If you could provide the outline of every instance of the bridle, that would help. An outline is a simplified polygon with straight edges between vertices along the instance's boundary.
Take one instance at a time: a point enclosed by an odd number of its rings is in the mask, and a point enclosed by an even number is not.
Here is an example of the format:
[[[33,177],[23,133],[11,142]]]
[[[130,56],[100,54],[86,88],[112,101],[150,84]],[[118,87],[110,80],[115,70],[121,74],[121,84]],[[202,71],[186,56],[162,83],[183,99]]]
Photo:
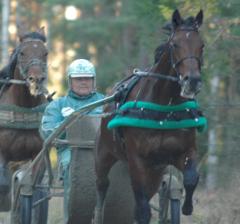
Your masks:
[[[185,61],[185,60],[194,59],[198,62],[199,68],[200,70],[203,63],[202,57],[200,58],[196,56],[192,55],[184,57],[175,62],[173,53],[174,47],[171,43],[172,40],[175,34],[175,31],[173,31],[170,36],[167,42],[168,49],[166,49],[170,51],[170,60],[171,66],[174,70],[176,74],[176,76],[172,76],[165,74],[153,72],[150,71],[152,70],[146,71],[141,71],[138,69],[134,69],[133,74],[134,75],[141,77],[149,77],[166,80],[179,83],[180,85],[182,84],[182,80],[180,72],[178,70],[179,65]],[[196,28],[180,28],[182,29],[178,29],[178,31],[198,32],[198,29]],[[158,60],[155,65],[160,62]]]
[[[173,31],[168,40],[166,45],[168,46],[168,50],[170,51],[170,61],[172,69],[174,70],[176,74],[175,76],[171,76],[171,75],[153,72],[151,72],[151,68],[149,71],[141,71],[138,69],[134,69],[133,74],[133,76],[136,76],[140,78],[143,77],[147,78],[149,77],[159,79],[167,80],[173,82],[177,82],[181,87],[184,83],[184,82],[183,78],[178,70],[178,67],[183,61],[191,59],[195,59],[198,63],[199,69],[201,69],[202,63],[202,58],[192,55],[184,57],[175,62],[174,60],[173,51],[173,46],[171,43],[172,40],[175,34],[175,31]],[[180,28],[182,29],[178,29],[178,31],[198,32],[198,29],[196,28]],[[140,88],[136,96],[136,100],[137,99],[140,93],[142,88]],[[159,61],[154,65],[154,68],[158,62],[159,64]],[[163,52],[165,50],[164,48]]]
[[[187,56],[182,58],[177,61],[174,61],[174,53],[173,55],[174,47],[172,41],[173,38],[175,34],[175,32],[174,30],[169,38],[168,43],[167,43],[169,47],[170,55],[171,65],[174,70],[176,74],[180,81],[181,79],[181,75],[178,69],[179,65],[185,61],[185,60],[194,59],[197,61],[199,69],[201,70],[201,67],[203,63],[202,57],[198,57],[193,55]],[[198,34],[198,29],[194,28],[181,28],[177,30],[180,31],[193,32],[197,32]]]
[[[17,61],[17,66],[19,67],[20,75],[22,76],[23,80],[27,80],[27,75],[29,68],[35,65],[39,66],[42,70],[43,72],[43,76],[46,77],[47,75],[47,63],[46,63],[39,59],[34,57],[26,63],[24,64],[21,62],[26,62],[22,59],[21,58],[22,56],[20,50],[21,52],[21,44],[18,50]],[[34,40],[30,39],[32,40],[27,40],[22,42],[22,45],[26,43],[39,43],[43,41],[39,40]],[[23,47],[24,49],[24,46]]]
[[[19,85],[24,85],[28,86],[28,73],[27,75],[29,68],[30,68],[35,65],[40,66],[43,72],[43,76],[47,78],[47,63],[46,63],[41,60],[37,58],[32,57],[28,62],[24,64],[25,60],[22,59],[21,51],[24,47],[24,44],[30,42],[34,44],[35,43],[42,43],[42,41],[37,39],[28,39],[23,41],[16,49],[14,53],[11,58],[13,67],[8,71],[9,75],[11,76],[11,73],[14,73],[15,68],[18,67],[20,75],[23,79],[16,79],[12,77],[7,77],[7,78],[0,79],[0,84],[3,84],[0,89],[0,96],[1,96],[6,86],[10,84]],[[48,93],[46,88],[42,88],[44,89],[44,94]]]

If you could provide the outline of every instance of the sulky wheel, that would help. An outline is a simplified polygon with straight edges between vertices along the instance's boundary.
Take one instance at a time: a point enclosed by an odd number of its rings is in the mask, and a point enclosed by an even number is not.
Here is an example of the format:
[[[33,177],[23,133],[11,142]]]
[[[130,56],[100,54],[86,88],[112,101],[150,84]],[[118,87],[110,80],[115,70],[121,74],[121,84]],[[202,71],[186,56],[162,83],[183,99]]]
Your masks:
[[[18,173],[25,172],[20,170],[14,174],[12,190],[12,202],[13,200],[11,211],[11,224],[45,224],[47,223],[48,215],[48,200],[42,200],[47,197],[49,193],[48,189],[42,188],[44,189],[37,188],[33,189],[33,195],[23,195],[20,193],[21,189],[21,187],[19,183],[18,174]],[[37,180],[37,183],[41,183],[43,175],[39,175],[39,180]],[[36,206],[33,205],[37,202]],[[21,176],[20,174],[19,177]]]
[[[89,149],[73,149],[72,152],[70,170],[69,168],[70,176],[69,174],[70,180],[69,205],[69,223],[74,224],[90,224],[91,222],[93,211],[94,210],[96,193],[95,185],[94,162],[93,151]]]
[[[94,164],[93,151],[90,149],[73,149],[72,152],[72,157],[70,169],[70,180],[71,186],[69,198],[69,223],[74,224],[90,224],[93,216],[93,213],[96,200],[96,194]],[[133,213],[134,207],[133,196],[127,171],[126,167],[121,163],[117,163],[112,169],[110,173],[110,186],[107,195],[105,206],[105,213],[104,224],[133,224]]]
[[[180,224],[180,209],[181,203],[179,199],[171,199],[171,224]]]
[[[135,204],[132,190],[128,173],[127,167],[125,163],[119,161],[115,164],[110,172],[110,185],[107,194],[105,208],[104,220],[104,224],[133,224],[134,222],[134,208]]]

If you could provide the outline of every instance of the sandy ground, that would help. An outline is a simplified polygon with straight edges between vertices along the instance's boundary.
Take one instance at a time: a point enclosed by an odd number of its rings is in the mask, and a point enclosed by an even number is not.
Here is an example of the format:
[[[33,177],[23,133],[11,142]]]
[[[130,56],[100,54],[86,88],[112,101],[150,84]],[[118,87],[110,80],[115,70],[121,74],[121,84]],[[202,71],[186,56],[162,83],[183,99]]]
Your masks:
[[[194,205],[195,205],[194,209],[194,214],[190,217],[185,217],[183,216],[181,217],[182,221],[181,223],[188,224],[215,224],[215,222],[211,222],[211,223],[208,221],[209,217],[208,212],[209,214],[209,203],[205,205],[206,198],[210,199],[212,200],[210,196],[208,197],[203,196],[202,192],[197,191],[194,198]],[[58,197],[50,199],[49,216],[48,223],[51,224],[63,224],[63,202],[62,198]],[[7,211],[6,213],[0,213],[0,224],[10,224],[10,215]],[[154,212],[153,211],[153,216],[151,224],[156,224],[158,223],[156,218],[158,213]],[[225,224],[229,224],[226,222],[217,222],[220,224],[220,223]],[[239,224],[240,222],[236,222],[236,224],[238,223]]]
[[[201,190],[197,189],[194,196],[194,211],[193,215],[189,217],[183,216],[181,218],[181,223],[184,224],[240,224],[240,200],[238,196],[240,193],[239,182],[240,184],[240,178],[239,181],[236,181],[235,184],[229,184],[229,188],[220,188],[209,191],[207,189],[201,188]],[[61,197],[57,197],[50,200],[49,215],[48,224],[63,224],[63,200]],[[0,224],[10,224],[10,217],[9,213],[0,213]],[[151,224],[157,224],[157,213],[153,211],[153,216]]]
[[[63,224],[63,202],[62,198],[59,198],[57,197],[50,200],[49,208],[49,212],[48,223],[51,224]],[[0,224],[10,224],[10,212],[3,212],[1,213],[0,214]]]

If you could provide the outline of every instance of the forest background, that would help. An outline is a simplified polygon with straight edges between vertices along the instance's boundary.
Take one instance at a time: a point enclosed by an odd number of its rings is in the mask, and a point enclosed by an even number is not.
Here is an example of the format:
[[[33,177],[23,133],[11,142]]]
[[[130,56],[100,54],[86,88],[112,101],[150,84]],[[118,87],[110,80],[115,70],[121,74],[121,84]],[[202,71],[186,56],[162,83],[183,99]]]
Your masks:
[[[240,141],[240,63],[240,0],[109,0],[74,0],[70,1],[64,0],[2,0],[0,4],[2,19],[0,23],[2,29],[0,51],[1,68],[7,63],[9,56],[18,43],[16,26],[17,22],[24,23],[31,32],[44,25],[46,31],[49,54],[48,66],[49,80],[48,88],[50,92],[57,91],[56,97],[65,94],[67,87],[65,78],[67,65],[76,58],[88,58],[96,65],[98,90],[104,93],[115,83],[131,73],[134,68],[145,69],[153,64],[154,49],[166,40],[167,36],[162,29],[163,25],[170,20],[173,11],[178,8],[183,17],[195,16],[201,8],[204,13],[204,21],[200,31],[205,42],[204,57],[204,63],[202,74],[204,84],[198,99],[204,114],[208,119],[208,129],[205,133],[198,136],[199,157],[201,178],[201,184],[204,189],[216,195],[216,189],[224,193],[223,200],[226,195],[231,199],[228,208],[235,207],[228,213],[233,214],[236,210],[234,194],[227,195],[230,191],[226,192],[226,187],[236,189],[240,182],[240,149],[239,145]],[[222,197],[217,195],[218,201]],[[228,221],[224,223],[235,223]]]

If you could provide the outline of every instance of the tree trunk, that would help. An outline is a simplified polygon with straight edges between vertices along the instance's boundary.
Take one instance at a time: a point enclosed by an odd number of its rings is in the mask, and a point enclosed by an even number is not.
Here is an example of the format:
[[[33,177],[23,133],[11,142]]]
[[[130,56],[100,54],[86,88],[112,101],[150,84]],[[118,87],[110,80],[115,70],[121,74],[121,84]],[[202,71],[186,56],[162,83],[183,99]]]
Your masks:
[[[5,65],[7,63],[8,57],[8,53],[9,37],[8,33],[9,17],[9,13],[10,9],[9,4],[9,0],[2,0],[2,44],[1,42],[2,49],[2,53],[1,57],[2,61],[2,65]]]

